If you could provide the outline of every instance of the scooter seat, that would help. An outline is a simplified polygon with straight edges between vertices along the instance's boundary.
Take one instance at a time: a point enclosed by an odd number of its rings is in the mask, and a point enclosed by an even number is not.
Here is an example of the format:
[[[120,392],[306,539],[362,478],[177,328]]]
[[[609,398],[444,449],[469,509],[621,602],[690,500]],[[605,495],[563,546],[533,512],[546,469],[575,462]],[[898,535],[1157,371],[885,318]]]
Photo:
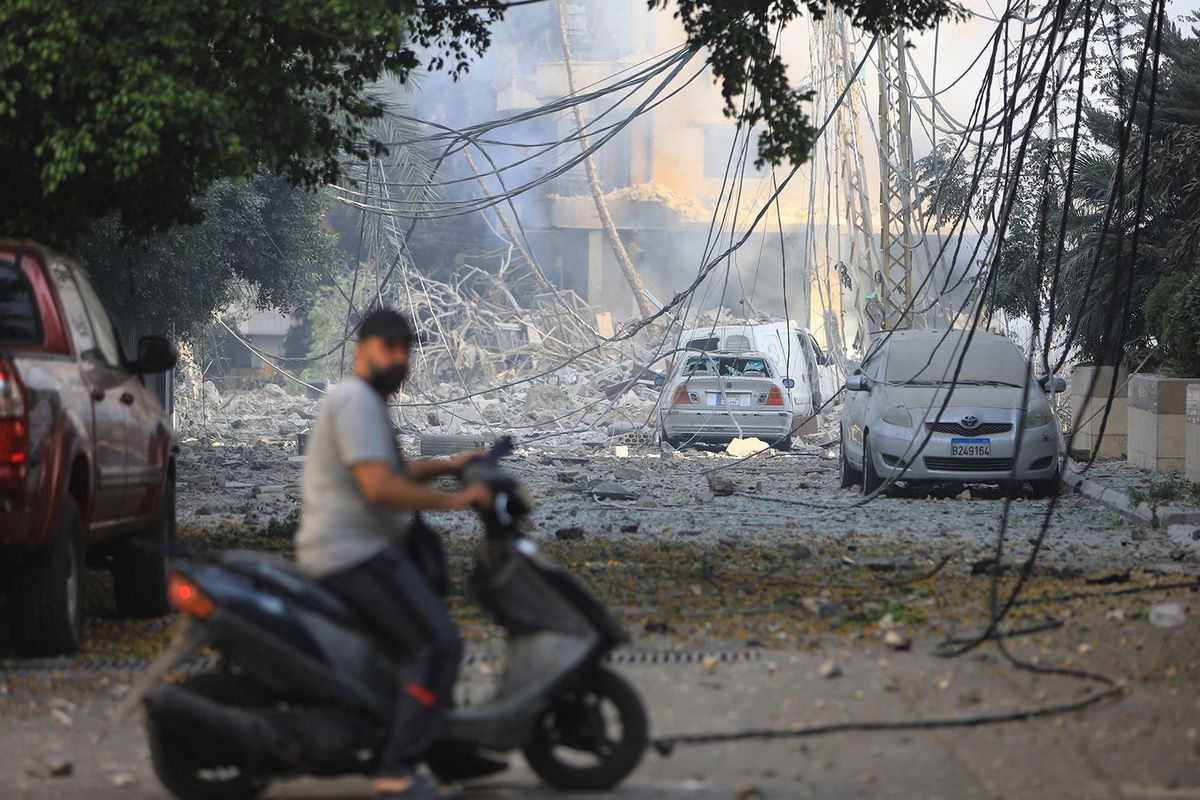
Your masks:
[[[308,575],[288,562],[258,555],[227,560],[229,568],[254,579],[262,585],[273,590],[287,600],[324,616],[341,625],[361,630],[367,629],[367,625],[348,604]]]

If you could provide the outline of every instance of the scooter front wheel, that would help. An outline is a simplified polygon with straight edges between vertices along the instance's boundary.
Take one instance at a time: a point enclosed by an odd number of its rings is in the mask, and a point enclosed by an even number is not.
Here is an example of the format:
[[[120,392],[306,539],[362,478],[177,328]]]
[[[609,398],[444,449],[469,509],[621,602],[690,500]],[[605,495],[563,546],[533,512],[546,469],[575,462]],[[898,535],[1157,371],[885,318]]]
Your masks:
[[[147,718],[147,734],[152,763],[158,779],[179,800],[256,800],[269,786],[269,777],[257,774],[239,758],[231,755],[215,742],[209,747],[193,738]],[[265,705],[266,701],[259,690],[236,676],[220,673],[204,673],[185,680],[182,688],[218,702],[250,707]]]
[[[604,668],[597,668],[583,678],[573,690],[561,696],[539,722],[534,741],[523,752],[533,771],[553,788],[563,791],[606,790],[615,786],[635,769],[642,757],[648,738],[648,726],[645,708],[636,690],[621,676]]]

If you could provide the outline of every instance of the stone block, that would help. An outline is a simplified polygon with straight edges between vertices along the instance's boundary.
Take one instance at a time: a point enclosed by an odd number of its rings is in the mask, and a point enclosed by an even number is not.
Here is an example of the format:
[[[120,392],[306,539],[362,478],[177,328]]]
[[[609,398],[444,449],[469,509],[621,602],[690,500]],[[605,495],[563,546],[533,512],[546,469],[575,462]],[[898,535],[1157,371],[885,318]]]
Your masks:
[[[1200,384],[1200,379],[1174,378],[1152,374],[1134,374],[1129,383],[1127,418],[1127,438],[1128,460],[1133,465],[1162,472],[1184,472],[1186,465],[1185,428],[1187,424],[1186,403],[1188,386]]]
[[[1192,384],[1187,387],[1185,425],[1185,475],[1188,480],[1194,482],[1200,482],[1200,384]]]
[[[1127,406],[1128,376],[1124,368],[1118,371],[1115,395],[1104,430],[1103,439],[1100,439],[1100,430],[1109,391],[1112,386],[1113,367],[1083,365],[1073,368],[1068,398],[1073,426],[1072,450],[1089,455],[1098,447],[1100,457],[1124,457],[1127,452]]]

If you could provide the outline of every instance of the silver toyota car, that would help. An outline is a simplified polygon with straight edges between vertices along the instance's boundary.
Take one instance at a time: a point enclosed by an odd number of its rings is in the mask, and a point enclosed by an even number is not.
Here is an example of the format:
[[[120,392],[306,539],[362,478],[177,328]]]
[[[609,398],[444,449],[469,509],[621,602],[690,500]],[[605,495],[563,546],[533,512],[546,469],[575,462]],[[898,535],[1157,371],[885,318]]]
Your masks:
[[[1030,482],[1039,497],[1057,491],[1059,466],[1063,450],[1062,432],[1049,406],[1047,393],[1065,390],[1062,378],[1036,380],[1024,355],[1008,337],[977,330],[968,342],[967,330],[894,331],[879,336],[856,371],[846,380],[846,395],[841,414],[841,485],[845,488],[861,483],[865,493],[876,491],[888,478],[900,481],[945,481],[1000,484]]]
[[[660,376],[654,383],[664,387],[659,406],[660,439],[676,448],[704,444],[726,444],[736,438],[755,437],[780,450],[790,449],[794,414],[790,390],[795,385],[793,379],[780,377],[777,364],[764,353],[750,351],[686,353],[667,378]]]

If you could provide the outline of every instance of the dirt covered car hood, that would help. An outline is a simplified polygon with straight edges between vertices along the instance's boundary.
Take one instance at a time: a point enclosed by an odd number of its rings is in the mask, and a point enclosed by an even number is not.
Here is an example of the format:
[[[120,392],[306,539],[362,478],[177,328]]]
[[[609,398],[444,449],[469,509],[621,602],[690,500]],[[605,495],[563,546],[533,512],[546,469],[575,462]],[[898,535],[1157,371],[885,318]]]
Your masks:
[[[922,386],[877,386],[872,397],[872,404],[883,409],[896,405],[903,405],[914,411],[930,409],[929,416],[934,416],[950,394],[947,409],[1024,409],[1027,402],[1022,400],[1022,389],[1014,387],[988,386],[927,387]],[[1040,388],[1035,384],[1030,387],[1028,400],[1042,395]]]

